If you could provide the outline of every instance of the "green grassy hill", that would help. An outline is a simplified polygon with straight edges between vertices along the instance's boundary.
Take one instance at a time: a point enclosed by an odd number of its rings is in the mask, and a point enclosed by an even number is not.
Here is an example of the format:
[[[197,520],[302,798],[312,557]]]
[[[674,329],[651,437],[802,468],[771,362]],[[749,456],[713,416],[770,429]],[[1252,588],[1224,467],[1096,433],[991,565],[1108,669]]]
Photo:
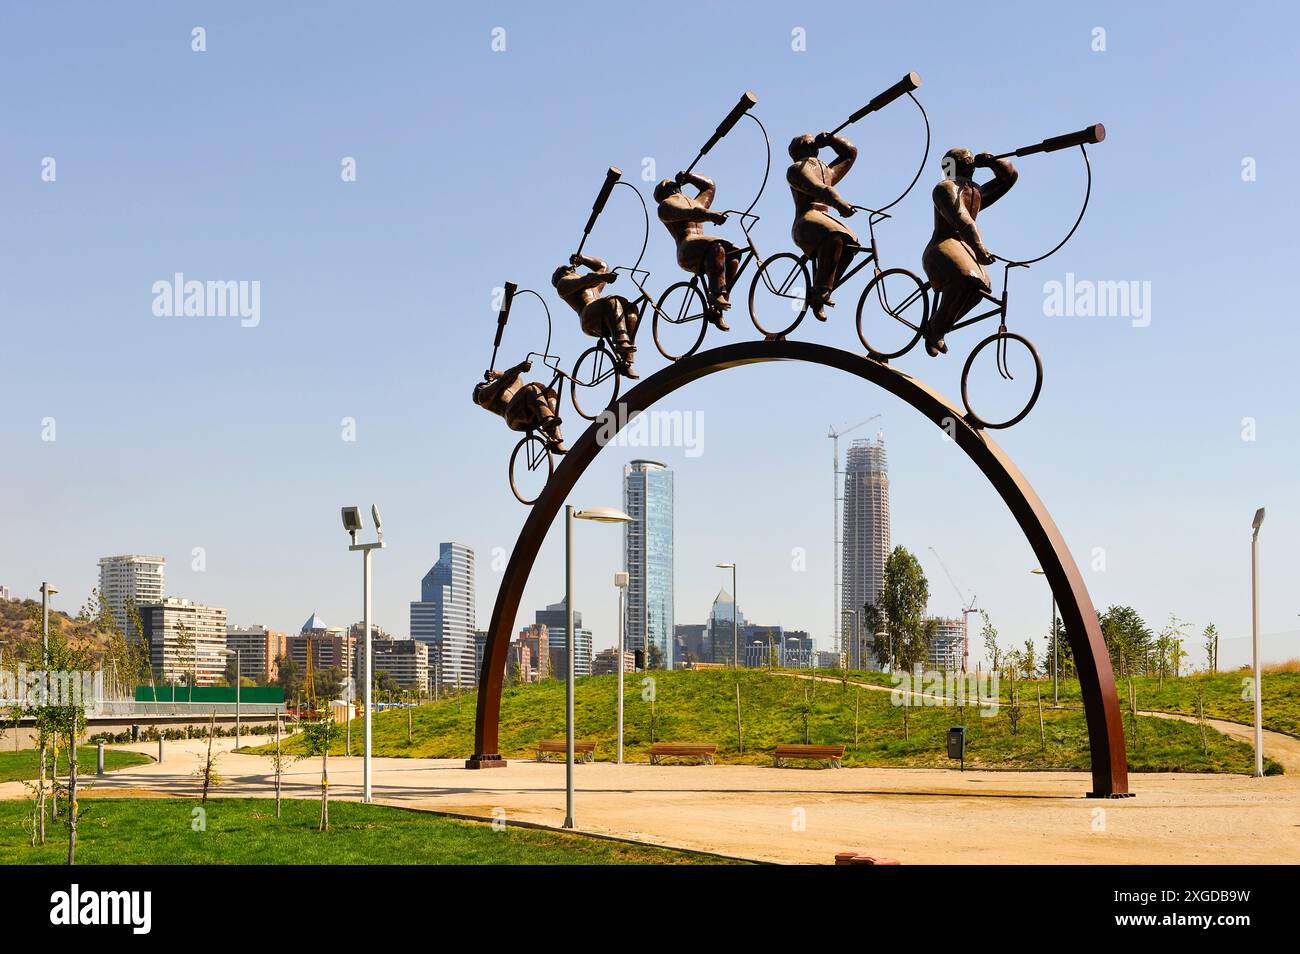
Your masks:
[[[1032,686],[1023,695],[1018,731],[1013,732],[1011,712],[1005,705],[989,717],[972,708],[912,707],[905,730],[903,708],[892,705],[889,693],[759,671],[660,671],[626,677],[625,758],[644,761],[651,741],[717,743],[719,762],[770,764],[772,748],[779,742],[845,743],[845,765],[904,766],[949,766],[944,738],[948,727],[964,723],[968,729],[967,765],[1011,769],[1088,769],[1086,726],[1081,712],[1044,710],[1045,749],[1041,743]],[[1251,748],[1208,730],[1209,753],[1203,753],[1198,725],[1143,717],[1129,746],[1129,765],[1133,771],[1251,772]],[[372,733],[376,755],[463,759],[472,752],[475,696],[468,694],[422,706],[413,711],[411,741],[407,741],[407,712],[391,711],[377,715]],[[501,753],[508,758],[532,758],[537,740],[563,737],[564,683],[553,681],[505,689],[501,703]],[[610,760],[615,752],[615,676],[578,679],[574,711],[578,738],[597,742],[597,759]],[[743,751],[737,733],[736,687],[740,687]],[[361,723],[353,722],[353,755],[360,752]],[[287,747],[300,751],[301,740],[294,736]],[[342,740],[332,751],[343,753]]]

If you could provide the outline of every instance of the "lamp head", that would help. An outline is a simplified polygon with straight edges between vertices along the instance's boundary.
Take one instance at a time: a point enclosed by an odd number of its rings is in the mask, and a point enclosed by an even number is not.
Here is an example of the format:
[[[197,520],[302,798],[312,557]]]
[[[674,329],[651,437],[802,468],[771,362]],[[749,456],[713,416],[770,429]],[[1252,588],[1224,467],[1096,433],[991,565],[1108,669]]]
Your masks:
[[[382,539],[382,523],[379,510],[378,510],[377,505],[372,505],[372,514],[378,538]]]
[[[631,522],[632,518],[622,511],[609,507],[592,507],[574,511],[573,516],[577,519],[582,519],[605,523],[624,523]]]
[[[1263,524],[1265,515],[1265,508],[1260,507],[1255,514],[1252,523],[1252,528],[1255,532],[1257,534]]]
[[[716,564],[716,568],[729,569],[734,569],[737,565],[733,562],[721,562]]]
[[[354,544],[357,531],[361,529],[362,525],[362,521],[358,507],[344,507],[341,511],[341,516],[344,528],[350,535]]]

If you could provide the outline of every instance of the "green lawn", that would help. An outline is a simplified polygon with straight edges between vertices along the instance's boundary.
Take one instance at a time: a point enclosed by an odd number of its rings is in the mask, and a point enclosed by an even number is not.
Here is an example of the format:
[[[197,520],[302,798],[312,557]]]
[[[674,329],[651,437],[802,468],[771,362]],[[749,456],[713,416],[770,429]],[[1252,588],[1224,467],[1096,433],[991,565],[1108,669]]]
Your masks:
[[[35,780],[39,774],[38,759],[38,749],[25,750],[0,752],[0,782]],[[105,770],[109,771],[152,761],[150,757],[144,754],[105,747]],[[97,762],[97,750],[95,746],[78,746],[79,775],[83,778],[94,776]],[[58,771],[61,779],[66,776],[68,766],[66,750],[59,753]]]
[[[1197,715],[1197,689],[1204,689],[1205,716],[1253,725],[1253,702],[1246,694],[1246,682],[1251,682],[1251,673],[1243,670],[1226,673],[1198,674],[1173,679],[1166,678],[1162,687],[1157,677],[1138,677],[1133,680],[1138,709],[1166,711]],[[1300,736],[1300,672],[1267,672],[1262,675],[1263,723],[1265,728]],[[1062,704],[1079,704],[1078,682],[1066,680],[1061,685]],[[1116,680],[1122,702],[1127,706],[1127,680]],[[1044,691],[1050,693],[1050,679]]]
[[[330,805],[331,829],[318,832],[319,801],[284,800],[282,818],[276,819],[271,799],[212,798],[206,805],[206,830],[194,831],[194,813],[201,806],[197,799],[126,799],[88,798],[81,801],[77,859],[80,864],[704,864],[728,863],[708,856],[547,831],[509,827],[494,831],[490,825],[379,806],[337,801]],[[45,847],[29,848],[26,823],[31,804],[27,800],[0,801],[0,864],[63,864],[67,857],[66,830],[59,823],[50,827]]]
[[[781,741],[848,744],[845,765],[904,766],[951,766],[944,747],[947,728],[963,722],[968,728],[967,766],[1016,769],[1089,768],[1084,714],[1074,711],[1044,711],[1046,748],[1040,744],[1037,712],[1031,689],[1022,698],[1022,715],[1015,733],[1007,706],[988,717],[971,708],[912,707],[905,736],[902,708],[893,706],[887,693],[754,671],[656,671],[653,708],[643,673],[626,678],[625,752],[629,760],[645,760],[650,741],[713,742],[719,746],[719,762],[770,764],[772,748]],[[1133,771],[1250,772],[1253,766],[1251,749],[1210,729],[1208,754],[1202,752],[1199,726],[1150,717],[1140,719],[1137,736],[1129,745],[1129,766]],[[375,716],[374,752],[382,756],[462,758],[472,751],[474,695],[420,706],[413,714],[412,742],[407,741],[407,713],[392,710]],[[501,751],[508,758],[532,758],[537,740],[563,737],[564,684],[556,680],[540,684],[506,688],[502,698]],[[610,760],[615,752],[615,676],[578,679],[575,706],[578,738],[597,742],[597,759]],[[740,685],[744,751],[737,742],[736,683]],[[353,722],[353,753],[360,752],[361,722]],[[290,751],[301,750],[296,736],[285,744]],[[858,708],[857,743],[854,728],[855,702]],[[343,752],[342,740],[333,751]]]

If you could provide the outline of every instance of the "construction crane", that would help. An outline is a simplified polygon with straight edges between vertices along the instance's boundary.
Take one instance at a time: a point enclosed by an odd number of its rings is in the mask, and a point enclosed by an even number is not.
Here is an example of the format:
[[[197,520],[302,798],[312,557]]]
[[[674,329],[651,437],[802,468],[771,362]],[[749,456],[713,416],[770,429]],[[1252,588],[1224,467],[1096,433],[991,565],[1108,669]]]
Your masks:
[[[840,478],[838,439],[852,432],[879,418],[881,414],[875,414],[857,423],[838,431],[832,425],[828,430],[828,436],[833,442],[833,618],[835,630],[835,644],[841,654],[841,664],[846,667],[848,663],[842,630],[843,624],[841,607],[842,601],[842,583],[840,564],[842,550],[841,521],[840,515],[843,496]]]
[[[973,593],[968,601],[942,558],[934,547],[928,547],[935,556],[953,588],[959,598],[959,603],[962,607],[963,637],[963,649],[962,672],[967,671],[969,655],[969,634],[968,617],[970,613],[978,613],[977,598]]]

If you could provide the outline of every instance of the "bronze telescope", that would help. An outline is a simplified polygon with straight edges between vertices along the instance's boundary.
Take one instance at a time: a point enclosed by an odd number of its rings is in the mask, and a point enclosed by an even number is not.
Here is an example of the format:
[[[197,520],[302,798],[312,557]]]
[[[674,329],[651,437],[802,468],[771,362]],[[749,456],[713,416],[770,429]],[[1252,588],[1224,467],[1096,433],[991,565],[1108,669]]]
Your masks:
[[[577,248],[576,255],[581,255],[586,240],[605,206],[614,186],[621,177],[621,170],[612,165],[607,171],[606,176],[596,199],[592,207],[591,213],[584,229],[583,235]]]
[[[736,105],[718,127],[685,171],[689,174],[698,162],[730,131],[743,115],[751,109],[757,102],[757,97],[752,91],[748,91],[741,96]]]
[[[508,319],[513,298],[517,290],[517,283],[507,281],[504,287],[505,293],[502,307],[498,314],[497,325],[494,342],[494,346],[490,368],[494,369],[497,355]]]
[[[832,131],[832,135],[838,134],[843,128],[856,122],[873,112],[877,111],[904,95],[922,86],[922,80],[918,73],[913,71],[908,73],[898,82],[879,94],[858,110]]]
[[[1056,151],[1074,146],[1099,143],[1105,139],[1106,132],[1103,124],[1097,123],[1072,133],[1046,139],[1037,144],[1020,148],[994,157],[998,159],[1013,157],[1021,157],[1039,153]]]

